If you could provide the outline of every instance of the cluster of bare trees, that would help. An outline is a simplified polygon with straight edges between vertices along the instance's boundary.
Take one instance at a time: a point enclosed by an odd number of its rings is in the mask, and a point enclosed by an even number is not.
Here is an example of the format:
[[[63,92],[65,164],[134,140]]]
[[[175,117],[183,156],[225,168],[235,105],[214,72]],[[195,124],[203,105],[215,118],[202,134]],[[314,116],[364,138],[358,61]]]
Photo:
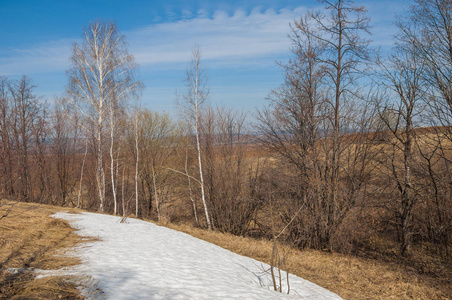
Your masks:
[[[393,52],[384,58],[371,54],[368,43],[365,38],[369,27],[364,8],[356,6],[352,1],[324,1],[326,6],[324,12],[311,12],[293,23],[291,36],[294,58],[283,66],[285,74],[285,83],[270,95],[270,106],[258,113],[258,127],[262,143],[281,158],[269,177],[280,200],[281,224],[288,224],[295,215],[298,220],[290,224],[289,240],[300,246],[321,249],[341,249],[345,242],[362,243],[363,237],[355,225],[372,228],[398,243],[401,255],[407,253],[414,241],[427,241],[442,254],[449,256],[449,247],[452,230],[452,204],[450,198],[451,185],[449,169],[450,159],[450,135],[452,44],[452,5],[451,1],[418,0],[413,7],[410,18],[399,21],[399,33]]]
[[[48,126],[46,116],[47,113],[42,104],[33,93],[34,86],[28,77],[24,76],[18,80],[10,80],[4,77],[0,77],[0,103],[1,119],[0,124],[1,152],[1,156],[0,160],[2,172],[2,193],[10,197],[14,197],[22,201],[42,201],[50,197],[49,182],[48,166],[44,155],[47,132],[46,127]],[[32,187],[37,187],[38,191],[35,193]]]
[[[281,66],[284,73],[284,83],[269,94],[269,105],[255,114],[256,123],[250,127],[243,112],[210,106],[207,75],[203,67],[199,47],[193,50],[191,63],[186,74],[186,90],[180,98],[181,120],[177,123],[167,115],[140,108],[132,102],[138,98],[142,85],[136,76],[137,66],[127,50],[124,38],[111,23],[94,22],[84,30],[82,43],[73,45],[67,93],[56,101],[54,111],[46,110],[42,101],[34,95],[31,80],[26,77],[16,80],[0,78],[0,174],[1,192],[4,197],[98,210],[126,216],[132,213],[141,218],[154,218],[160,221],[190,220],[198,226],[239,235],[259,235],[294,244],[298,247],[334,250],[351,250],[355,247],[372,247],[371,239],[376,236],[393,241],[405,255],[415,243],[425,243],[445,257],[450,257],[450,243],[452,231],[452,30],[452,3],[447,0],[416,0],[409,18],[399,20],[399,34],[392,53],[376,56],[369,43],[369,20],[365,9],[347,0],[323,1],[325,10],[307,13],[291,25],[292,59]]]
[[[246,114],[223,108],[214,108],[207,103],[209,92],[207,85],[207,76],[201,64],[201,53],[197,46],[193,51],[193,59],[186,76],[187,89],[180,104],[187,130],[186,159],[184,172],[175,170],[187,178],[190,198],[192,202],[196,224],[200,226],[197,210],[197,195],[199,193],[206,224],[209,229],[215,228],[222,231],[244,236],[248,232],[262,201],[252,193],[256,176],[252,174],[253,164],[245,163],[245,146],[250,140],[249,133],[245,126]],[[197,158],[195,163],[188,164],[189,151],[195,152]]]
[[[410,247],[414,239],[427,240],[443,255],[449,256],[449,246],[452,230],[451,216],[450,179],[449,167],[450,161],[450,123],[452,80],[452,3],[448,1],[418,0],[412,8],[409,19],[398,22],[400,31],[395,51],[385,66],[380,62],[385,87],[392,90],[392,103],[387,99],[383,109],[392,115],[391,119],[386,118],[385,123],[391,138],[386,141],[392,149],[387,159],[395,188],[396,206],[392,207],[401,253],[405,253]],[[416,128],[431,125],[433,128],[421,130]]]
[[[367,33],[368,21],[363,7],[357,7],[347,1],[338,1],[334,3],[327,2],[325,13],[311,12],[293,24],[291,35],[294,57],[287,65],[283,65],[285,72],[285,83],[270,95],[270,107],[258,113],[259,124],[258,128],[262,135],[262,142],[271,150],[279,154],[286,169],[275,170],[278,174],[276,178],[283,176],[288,180],[281,189],[281,197],[286,202],[283,206],[282,221],[287,222],[292,219],[294,212],[302,208],[302,212],[290,228],[291,240],[300,246],[332,250],[338,230],[349,212],[364,195],[370,166],[370,144],[363,138],[363,134],[369,131],[369,110],[363,103],[364,95],[360,94],[359,78],[364,72],[364,66],[369,60],[368,41],[362,37],[362,33]]]

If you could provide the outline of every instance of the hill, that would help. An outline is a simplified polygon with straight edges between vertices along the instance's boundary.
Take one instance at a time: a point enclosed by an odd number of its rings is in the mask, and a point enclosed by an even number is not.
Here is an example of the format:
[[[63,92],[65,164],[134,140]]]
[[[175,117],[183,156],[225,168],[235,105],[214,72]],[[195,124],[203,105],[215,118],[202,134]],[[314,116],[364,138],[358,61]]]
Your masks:
[[[83,270],[86,266],[76,265],[81,261],[73,256],[60,256],[65,252],[74,253],[70,249],[78,244],[88,254],[93,248],[86,243],[93,239],[80,238],[69,225],[67,221],[51,218],[52,214],[63,211],[78,213],[80,210],[28,203],[21,203],[2,201],[0,205],[0,217],[7,215],[0,220],[0,299],[76,299],[81,298],[75,285],[67,275],[74,275],[74,271],[68,272],[67,266],[76,266],[74,270]],[[287,255],[287,266],[291,272],[326,288],[346,299],[447,299],[451,293],[449,278],[429,276],[427,272],[421,274],[403,264],[334,253],[315,251],[302,251],[291,248],[284,248]],[[167,257],[171,253],[165,250],[169,242],[168,236],[174,235],[177,248],[168,251],[179,251],[181,257],[194,257],[198,251],[188,252],[189,243],[185,242],[188,236],[180,237],[179,233],[169,233],[168,229],[130,218],[128,224],[121,224],[117,217],[102,215],[100,216],[113,223],[95,222],[98,229],[89,235],[98,237],[108,233],[115,234],[114,228],[119,227],[137,240],[127,243],[127,247],[117,241],[115,248],[126,256],[139,256],[133,267],[121,262],[121,258],[111,254],[106,256],[117,261],[119,266],[103,277],[117,278],[110,287],[114,287],[121,282],[120,278],[126,283],[135,281],[134,276],[138,274],[139,268],[144,268],[146,272],[156,271],[163,275],[183,273],[196,282],[205,272],[211,280],[222,285],[238,283],[234,276],[227,277],[232,279],[225,283],[210,275],[222,272],[213,268],[211,271],[195,267],[191,269],[173,262],[172,271],[165,274],[164,264],[159,264],[154,268],[144,263],[143,257]],[[272,245],[269,241],[236,236],[217,232],[210,232],[184,225],[169,225],[175,229],[186,232],[237,253],[269,263]],[[161,238],[153,241],[149,240],[145,249],[137,247],[142,242],[131,228],[141,228],[147,239],[156,228],[161,228]],[[66,274],[40,271],[44,276],[36,276],[35,269],[60,269],[66,267]],[[230,254],[225,254],[224,258],[211,259],[211,264],[222,261],[231,267],[232,272],[237,269],[228,264],[231,260],[226,258]],[[300,291],[300,279],[292,279],[290,283],[292,291]],[[258,277],[248,280],[254,287],[262,289],[262,293],[271,292],[255,283]],[[117,277],[120,271],[129,268],[129,277]],[[208,249],[219,248],[212,245],[198,241],[199,245],[206,244]],[[265,269],[263,263],[256,265],[262,274]],[[104,268],[100,259],[99,268],[101,275]],[[215,290],[210,283],[207,293]],[[80,218],[82,215],[67,215],[72,218]],[[104,241],[95,242],[100,248]],[[86,280],[86,284],[92,284],[97,282]],[[154,280],[144,282],[152,286]],[[166,261],[167,266],[171,266],[171,261]],[[186,282],[183,287],[191,285]],[[58,276],[47,276],[53,274]]]

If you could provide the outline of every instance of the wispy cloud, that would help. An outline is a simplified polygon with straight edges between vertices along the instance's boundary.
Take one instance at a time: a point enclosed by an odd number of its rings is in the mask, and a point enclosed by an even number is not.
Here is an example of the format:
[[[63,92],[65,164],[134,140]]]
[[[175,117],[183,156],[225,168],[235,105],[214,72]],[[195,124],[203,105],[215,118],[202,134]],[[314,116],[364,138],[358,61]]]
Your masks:
[[[304,6],[293,9],[269,10],[256,9],[249,12],[237,10],[232,13],[227,13],[221,10],[211,13],[203,10],[193,11],[185,10],[178,16],[176,21],[155,24],[125,32],[129,45],[129,52],[135,56],[137,62],[145,69],[149,67],[155,68],[185,69],[191,55],[191,50],[195,44],[200,45],[204,60],[208,61],[209,67],[217,66],[231,68],[250,66],[268,66],[274,64],[275,59],[286,58],[289,54],[290,42],[287,36],[290,30],[288,24],[308,11]],[[72,44],[77,39],[65,39],[48,42],[25,49],[0,49],[0,74],[5,75],[30,74],[63,71],[69,67],[69,60]],[[395,31],[393,23],[395,13],[405,10],[407,5],[394,5],[389,2],[384,6],[369,5],[369,15],[374,18],[375,29],[372,38],[376,45],[390,47],[393,43],[393,35]]]
[[[68,67],[70,53],[72,43],[76,40],[65,39],[54,41],[36,45],[29,48],[23,48],[3,50],[0,56],[0,75],[14,75],[40,73],[59,71],[63,70]]]
[[[199,12],[195,18],[170,23],[156,24],[127,33],[131,51],[135,56],[138,63],[142,65],[175,64],[189,61],[191,50],[196,43],[200,45],[204,59],[209,60],[216,64],[227,65],[232,62],[240,64],[250,64],[261,63],[264,58],[279,55],[288,54],[289,42],[287,36],[289,29],[289,23],[302,14],[306,10],[300,7],[294,10],[283,10],[277,11],[269,10],[263,11],[255,10],[248,14],[238,9],[231,16],[222,11],[215,12],[211,18],[205,17],[203,12]],[[268,62],[273,63],[272,58]]]
[[[191,50],[195,44],[200,44],[204,60],[209,60],[212,64],[233,67],[233,64],[243,65],[250,64],[274,63],[273,57],[288,54],[289,42],[287,36],[289,29],[289,23],[306,11],[301,7],[293,10],[255,10],[248,13],[238,10],[232,14],[228,14],[222,11],[217,11],[209,17],[205,11],[184,11],[182,18],[177,21],[150,25],[146,27],[124,32],[129,43],[129,52],[135,56],[137,62],[142,66],[171,65],[178,68],[180,63],[185,63],[180,67],[185,68],[186,64],[190,59]],[[75,40],[66,39],[44,43],[27,49],[9,49],[0,54],[0,73],[8,75],[42,73],[46,72],[61,71],[68,68],[71,45]]]
[[[367,6],[368,14],[371,18],[371,24],[372,28],[370,30],[372,34],[370,38],[373,40],[373,46],[378,47],[382,47],[382,51],[389,51],[395,42],[394,38],[398,31],[397,27],[395,24],[396,18],[406,16],[408,12],[410,3],[409,1],[401,1],[383,0],[376,2],[370,2]]]

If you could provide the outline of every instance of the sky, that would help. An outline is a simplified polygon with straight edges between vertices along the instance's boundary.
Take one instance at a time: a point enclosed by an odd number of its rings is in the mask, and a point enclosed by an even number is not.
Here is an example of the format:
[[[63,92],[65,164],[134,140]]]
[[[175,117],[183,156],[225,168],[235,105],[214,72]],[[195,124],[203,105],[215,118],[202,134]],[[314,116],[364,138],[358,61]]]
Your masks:
[[[70,68],[69,60],[73,43],[80,43],[83,30],[92,21],[113,21],[126,38],[129,53],[133,55],[139,66],[139,78],[145,85],[141,98],[141,106],[159,112],[177,113],[176,97],[185,91],[184,79],[193,48],[196,44],[201,48],[203,66],[207,73],[211,104],[252,112],[256,109],[265,106],[268,93],[282,84],[283,74],[277,62],[286,63],[290,57],[289,24],[311,10],[321,9],[324,5],[314,0],[244,0],[194,1],[172,0],[125,1],[115,0],[39,0],[0,0],[0,75],[14,79],[24,75],[30,76],[36,86],[35,92],[42,100],[52,104],[55,97],[63,95],[67,83],[66,70]],[[370,38],[374,47],[390,48],[397,30],[394,24],[395,16],[405,14],[414,0],[371,0],[355,2],[367,7],[372,26]]]

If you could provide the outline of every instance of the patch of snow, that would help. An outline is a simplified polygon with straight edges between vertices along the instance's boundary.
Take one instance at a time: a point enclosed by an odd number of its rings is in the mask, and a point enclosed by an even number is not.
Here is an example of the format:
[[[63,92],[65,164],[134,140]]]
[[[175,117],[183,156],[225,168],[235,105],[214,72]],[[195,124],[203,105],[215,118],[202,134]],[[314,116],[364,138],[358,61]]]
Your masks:
[[[27,269],[23,268],[6,268],[6,270],[5,271],[10,274],[14,274],[15,275],[23,272]]]
[[[53,216],[70,221],[72,226],[78,229],[77,233],[83,237],[98,237],[98,241],[85,243],[75,248],[73,253],[81,259],[81,264],[68,269],[61,270],[60,275],[76,276],[82,285],[86,287],[83,292],[88,299],[214,299],[274,299],[278,298],[297,299],[341,299],[339,296],[313,283],[291,274],[289,278],[290,288],[290,295],[274,292],[268,265],[234,253],[189,235],[137,219],[128,219],[126,223],[120,223],[121,217],[90,213],[73,214],[65,213],[58,213]],[[283,287],[287,290],[284,273]],[[46,272],[43,276],[50,275]]]

